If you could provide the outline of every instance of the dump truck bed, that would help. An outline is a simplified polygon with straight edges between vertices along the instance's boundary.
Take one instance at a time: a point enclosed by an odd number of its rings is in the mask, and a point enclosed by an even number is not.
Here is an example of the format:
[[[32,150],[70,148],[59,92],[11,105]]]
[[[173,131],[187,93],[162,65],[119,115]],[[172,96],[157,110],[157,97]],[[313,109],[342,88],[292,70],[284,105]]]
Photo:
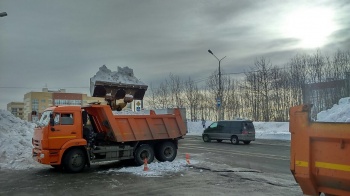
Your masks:
[[[170,139],[180,138],[186,134],[186,126],[181,117],[180,111],[177,109],[174,110],[174,114],[161,114],[157,115],[154,111],[151,111],[149,115],[114,115],[112,111],[109,106],[105,105],[92,105],[84,108],[93,119],[98,132],[103,133],[107,135],[108,140],[115,142],[121,142],[140,141],[147,140]]]
[[[309,116],[311,106],[309,105],[294,106],[290,110],[290,124],[291,140],[290,169],[296,180],[299,184],[304,194],[311,195],[317,195],[321,192],[334,195],[350,195],[350,123],[315,122],[311,122]]]

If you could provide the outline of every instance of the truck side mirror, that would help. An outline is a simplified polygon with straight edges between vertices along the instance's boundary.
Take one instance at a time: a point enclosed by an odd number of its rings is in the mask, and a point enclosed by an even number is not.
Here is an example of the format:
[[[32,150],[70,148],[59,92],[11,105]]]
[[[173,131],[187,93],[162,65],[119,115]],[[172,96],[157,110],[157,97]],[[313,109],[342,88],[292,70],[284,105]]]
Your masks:
[[[55,123],[54,120],[53,114],[50,114],[50,126],[54,126]]]

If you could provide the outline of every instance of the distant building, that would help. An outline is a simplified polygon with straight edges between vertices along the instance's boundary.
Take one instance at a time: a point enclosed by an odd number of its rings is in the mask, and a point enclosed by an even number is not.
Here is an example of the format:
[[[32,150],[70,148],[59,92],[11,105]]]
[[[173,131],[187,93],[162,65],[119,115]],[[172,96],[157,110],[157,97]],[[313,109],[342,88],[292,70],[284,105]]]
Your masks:
[[[29,92],[24,95],[24,102],[23,119],[29,121],[34,121],[38,120],[44,110],[49,107],[57,105],[78,105],[82,106],[92,102],[100,102],[103,104],[105,104],[104,98],[94,97],[89,97],[85,94],[75,93],[66,93],[65,89],[60,89],[56,91],[52,91],[47,88],[43,88],[41,92]]]
[[[11,112],[13,115],[21,119],[24,119],[23,113],[24,107],[24,103],[22,102],[11,102],[7,104],[7,111]]]

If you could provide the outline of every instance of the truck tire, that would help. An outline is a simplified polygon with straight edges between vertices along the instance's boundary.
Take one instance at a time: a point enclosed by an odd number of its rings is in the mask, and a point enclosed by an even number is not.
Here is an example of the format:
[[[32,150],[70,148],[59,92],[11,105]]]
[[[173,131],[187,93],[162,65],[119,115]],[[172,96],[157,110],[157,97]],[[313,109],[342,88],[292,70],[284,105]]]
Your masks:
[[[249,145],[251,141],[244,141],[243,143],[247,145],[248,143]]]
[[[66,153],[63,159],[63,164],[65,169],[69,172],[75,173],[80,172],[83,170],[86,164],[86,153],[81,149],[77,148],[73,148]]]
[[[235,145],[239,144],[239,140],[237,136],[236,137],[235,135],[231,137],[231,143]]]
[[[210,142],[211,141],[209,136],[207,135],[203,135],[203,137],[202,138],[204,142]]]
[[[176,146],[173,142],[167,141],[166,142],[162,142],[159,146],[156,151],[156,157],[158,161],[163,162],[167,161],[171,162],[176,158],[177,154],[177,150]]]
[[[151,146],[147,144],[142,144],[135,150],[134,157],[135,162],[137,166],[144,164],[144,159],[147,158],[147,163],[149,163],[153,162],[154,158],[154,151],[152,147],[151,149]]]

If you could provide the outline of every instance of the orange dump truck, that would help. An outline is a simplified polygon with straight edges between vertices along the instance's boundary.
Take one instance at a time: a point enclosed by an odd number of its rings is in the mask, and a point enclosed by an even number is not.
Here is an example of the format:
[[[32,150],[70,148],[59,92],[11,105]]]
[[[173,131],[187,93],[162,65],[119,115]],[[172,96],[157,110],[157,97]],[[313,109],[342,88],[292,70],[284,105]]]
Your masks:
[[[320,193],[324,193],[328,195],[350,195],[350,123],[316,122],[311,122],[309,116],[312,105],[301,105],[290,108],[290,122],[291,144],[290,167],[291,171],[302,190],[305,195],[319,195]]]
[[[63,168],[70,172],[79,172],[83,170],[85,166],[95,162],[121,160],[134,160],[137,165],[143,165],[145,158],[150,164],[155,158],[161,162],[174,160],[177,154],[178,140],[186,134],[186,126],[178,109],[174,109],[174,114],[161,114],[157,115],[152,110],[149,115],[114,115],[112,111],[108,105],[93,104],[85,107],[75,106],[59,106],[51,107],[45,110],[37,124],[32,141],[34,146],[33,151],[33,159],[40,163],[50,165],[56,168]]]

